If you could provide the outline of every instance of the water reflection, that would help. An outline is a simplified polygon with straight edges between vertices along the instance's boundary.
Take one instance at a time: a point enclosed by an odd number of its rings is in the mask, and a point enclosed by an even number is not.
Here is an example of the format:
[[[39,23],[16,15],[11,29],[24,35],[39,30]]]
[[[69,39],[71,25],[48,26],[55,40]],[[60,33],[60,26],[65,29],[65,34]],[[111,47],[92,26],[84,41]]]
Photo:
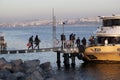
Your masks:
[[[81,77],[85,78],[82,80],[119,80],[120,78],[119,73],[120,75],[120,64],[85,64],[85,63],[81,65],[80,68],[80,73],[82,73]]]
[[[120,64],[93,64],[91,63],[89,64],[84,63],[79,66],[81,67],[77,67],[76,70],[70,69],[69,71],[67,70],[68,71],[61,69],[63,70],[56,71],[56,73],[55,73],[57,77],[57,80],[119,80],[120,78]]]

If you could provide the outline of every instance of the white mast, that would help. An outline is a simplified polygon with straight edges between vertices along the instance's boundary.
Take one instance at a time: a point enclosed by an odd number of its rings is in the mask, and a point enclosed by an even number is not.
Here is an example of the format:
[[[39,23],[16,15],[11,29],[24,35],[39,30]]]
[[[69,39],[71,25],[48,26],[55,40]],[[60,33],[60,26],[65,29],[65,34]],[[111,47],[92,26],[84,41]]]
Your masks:
[[[53,31],[53,47],[55,47],[56,34],[56,18],[54,14],[54,7],[52,10],[52,14],[53,20],[52,25],[53,29],[52,27]]]

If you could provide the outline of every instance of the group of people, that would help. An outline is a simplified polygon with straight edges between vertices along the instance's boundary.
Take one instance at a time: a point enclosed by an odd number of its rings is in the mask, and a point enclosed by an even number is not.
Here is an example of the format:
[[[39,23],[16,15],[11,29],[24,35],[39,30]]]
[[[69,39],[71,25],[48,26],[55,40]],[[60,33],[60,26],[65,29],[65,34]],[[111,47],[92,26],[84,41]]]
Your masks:
[[[86,42],[87,44],[86,39],[84,36],[82,40],[80,40],[79,36],[76,40],[77,47],[80,47],[82,41],[82,44],[85,48],[86,46]]]
[[[86,40],[84,36],[82,40],[80,40],[79,36],[76,40],[76,34],[71,33],[69,36],[69,40],[66,40],[66,36],[63,34],[61,34],[61,36],[62,48],[63,46],[66,47],[73,47],[76,43],[77,47],[80,47],[80,45],[86,46]],[[81,43],[82,41],[82,45]]]
[[[90,36],[89,41],[90,45],[92,46],[97,44],[97,40],[94,36]]]
[[[36,49],[36,46],[38,50],[39,48],[39,44],[41,41],[38,37],[38,35],[36,35],[36,36],[33,40],[33,34],[29,39],[28,44],[27,42],[28,49],[32,48],[30,49]],[[35,45],[35,46],[32,45],[36,44]]]

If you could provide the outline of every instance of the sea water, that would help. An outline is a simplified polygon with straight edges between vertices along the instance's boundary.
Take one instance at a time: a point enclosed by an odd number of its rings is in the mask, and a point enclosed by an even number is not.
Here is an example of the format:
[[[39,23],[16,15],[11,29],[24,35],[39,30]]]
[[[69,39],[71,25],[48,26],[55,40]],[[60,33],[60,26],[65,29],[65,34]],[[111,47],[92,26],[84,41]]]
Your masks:
[[[61,70],[58,71],[57,69],[56,60],[56,53],[54,52],[37,52],[39,53],[21,54],[0,54],[0,57],[4,57],[7,61],[19,59],[25,60],[29,60],[38,59],[42,62],[41,63],[47,62],[51,62],[52,68],[53,66],[54,73],[57,79],[58,80],[119,80],[120,78],[119,73],[120,75],[120,64],[85,64],[82,60],[78,60],[76,57],[76,66],[75,70],[70,69],[69,71],[65,71],[64,69],[63,60],[62,58],[61,60],[61,66],[62,66]],[[0,28],[0,32],[3,32],[5,37],[5,41],[7,42],[7,49],[9,50],[26,49],[27,49],[27,45],[29,37],[32,35],[35,37],[38,34],[40,41],[41,39],[40,48],[44,48],[53,47],[52,34],[53,36],[52,26],[35,26],[29,27],[29,26],[27,27],[8,27]],[[81,40],[84,37],[88,40],[91,35],[95,35],[92,33],[100,26],[84,26],[76,25],[78,26],[73,25],[71,26],[65,25],[64,27],[62,26],[57,26],[56,29],[56,39],[60,40],[60,36],[63,32],[63,27],[64,29],[64,34],[66,35],[66,39],[69,40],[69,36],[71,33],[76,34],[76,38],[79,37],[80,37]],[[61,53],[61,59],[62,57],[62,55]]]

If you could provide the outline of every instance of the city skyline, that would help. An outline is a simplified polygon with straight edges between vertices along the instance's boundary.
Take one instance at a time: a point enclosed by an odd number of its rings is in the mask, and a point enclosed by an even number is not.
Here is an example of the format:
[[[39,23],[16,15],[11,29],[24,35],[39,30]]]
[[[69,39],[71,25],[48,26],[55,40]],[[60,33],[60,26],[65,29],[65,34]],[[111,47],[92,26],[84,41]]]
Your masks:
[[[120,0],[89,0],[0,0],[0,22],[7,22],[18,21],[34,19],[50,19],[52,15],[52,10],[54,7],[55,15],[58,18],[64,19],[62,18],[76,18],[87,17],[100,16],[116,14],[119,14],[120,12],[119,7],[120,9],[120,4],[119,6]]]

